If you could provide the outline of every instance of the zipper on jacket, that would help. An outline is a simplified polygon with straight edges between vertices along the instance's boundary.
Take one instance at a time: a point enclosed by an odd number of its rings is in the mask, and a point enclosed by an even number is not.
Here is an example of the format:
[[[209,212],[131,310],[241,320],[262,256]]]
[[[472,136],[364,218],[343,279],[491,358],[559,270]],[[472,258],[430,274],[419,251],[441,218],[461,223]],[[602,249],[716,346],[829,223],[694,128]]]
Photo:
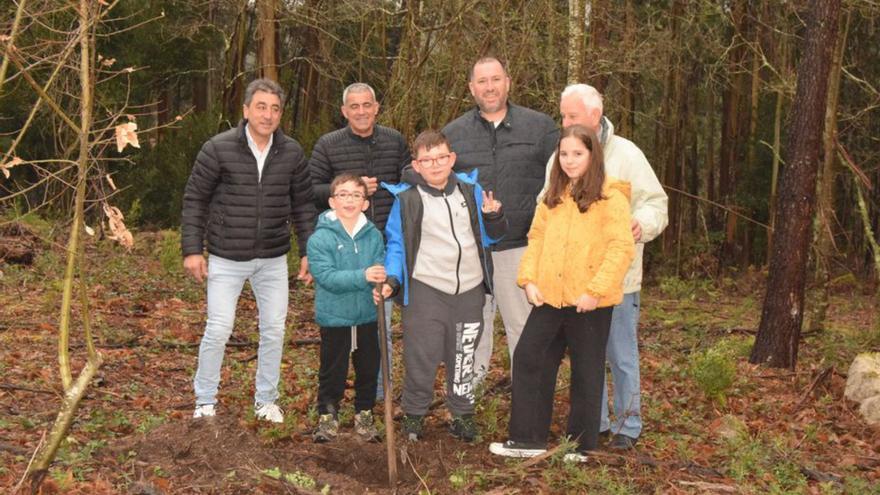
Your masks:
[[[257,229],[255,247],[255,251],[260,251],[262,244],[262,202],[263,198],[262,183],[262,177],[266,172],[271,159],[275,157],[278,153],[277,147],[273,145],[273,146],[266,158],[264,162],[262,171],[258,170],[258,179],[257,210]]]
[[[450,229],[453,237],[458,247],[458,255],[456,265],[456,286],[454,294],[458,296],[460,288],[460,268],[462,256],[462,248],[455,231],[454,221],[450,205],[445,191],[442,196],[446,205],[450,221]]]

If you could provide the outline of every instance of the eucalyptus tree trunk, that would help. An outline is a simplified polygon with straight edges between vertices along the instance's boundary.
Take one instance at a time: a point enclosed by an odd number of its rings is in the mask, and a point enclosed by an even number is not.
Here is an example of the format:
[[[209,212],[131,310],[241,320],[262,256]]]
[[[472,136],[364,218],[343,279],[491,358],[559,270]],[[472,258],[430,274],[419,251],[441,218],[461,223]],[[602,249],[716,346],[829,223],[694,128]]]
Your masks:
[[[257,10],[259,49],[259,64],[261,77],[273,80],[279,82],[276,25],[276,0],[257,0],[256,4]]]
[[[589,25],[590,20],[588,7],[590,4],[590,0],[568,0],[569,14],[568,53],[567,61],[568,65],[567,78],[568,84],[573,84],[581,82],[582,74],[582,64],[584,55],[583,51],[584,43],[584,31],[585,25]]]
[[[235,125],[240,117],[244,91],[244,66],[248,43],[248,35],[250,28],[251,12],[248,6],[248,0],[240,0],[239,5],[239,12],[234,25],[234,31],[227,45],[224,68],[224,87],[222,99],[222,128]]]
[[[779,205],[776,216],[777,229],[769,270],[769,276],[759,329],[749,362],[793,369],[796,365],[803,317],[806,268],[811,235],[811,224],[816,198],[816,184],[832,54],[837,37],[840,0],[811,0],[802,54],[799,66],[797,88],[790,121],[786,151],[786,165],[781,178]]]
[[[834,191],[837,168],[837,159],[836,147],[839,92],[843,58],[849,26],[850,13],[848,12],[841,22],[842,30],[834,50],[829,77],[829,85],[825,119],[825,127],[823,139],[823,160],[818,187],[818,196],[817,213],[814,222],[814,235],[816,240],[815,259],[816,272],[815,279],[819,288],[819,296],[811,313],[809,331],[824,331],[830,299],[830,290],[831,276],[830,263],[836,249],[833,240],[834,223]]]

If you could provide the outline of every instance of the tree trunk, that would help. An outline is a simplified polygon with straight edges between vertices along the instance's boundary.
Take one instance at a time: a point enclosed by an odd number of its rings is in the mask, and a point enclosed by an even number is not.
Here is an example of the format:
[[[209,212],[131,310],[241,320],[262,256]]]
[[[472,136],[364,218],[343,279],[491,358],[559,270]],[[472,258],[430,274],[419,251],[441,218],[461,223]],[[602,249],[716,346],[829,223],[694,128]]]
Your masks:
[[[257,10],[257,18],[258,22],[257,37],[259,41],[259,56],[260,76],[275,81],[279,81],[278,66],[278,60],[276,42],[276,0],[257,0],[256,4]]]
[[[740,160],[743,112],[741,108],[745,90],[745,79],[743,70],[746,54],[745,46],[741,34],[746,23],[745,2],[734,2],[731,16],[733,25],[731,39],[733,45],[727,63],[727,71],[728,83],[722,94],[722,125],[720,150],[718,195],[721,203],[735,210],[735,195],[738,178],[736,167]],[[721,266],[726,265],[736,258],[736,237],[737,217],[728,212],[725,230],[726,234],[721,257]]]
[[[226,122],[220,126],[224,128],[236,125],[241,115],[244,92],[244,66],[247,49],[248,36],[251,14],[248,5],[248,0],[241,0],[239,12],[226,54],[226,60],[223,80],[225,84],[222,100],[222,120]]]
[[[834,191],[836,179],[837,160],[836,147],[838,102],[843,57],[849,25],[850,13],[848,12],[842,21],[843,29],[837,40],[831,64],[823,141],[824,156],[818,186],[818,196],[817,213],[814,223],[814,234],[816,241],[816,270],[815,279],[819,288],[819,297],[811,314],[809,330],[818,332],[824,330],[830,298],[830,286],[831,276],[830,263],[835,251],[833,235],[834,225]]]
[[[608,7],[607,2],[600,0],[589,0],[586,11],[589,16],[588,22],[589,28],[589,51],[585,52],[591,63],[587,64],[587,56],[581,59],[586,61],[582,67],[582,77],[604,95],[608,82],[608,71],[601,60],[605,53],[605,48],[608,43],[607,21],[608,15]],[[592,69],[592,77],[587,78],[587,68]]]
[[[590,0],[568,0],[569,12],[568,55],[568,71],[567,80],[568,84],[573,84],[581,82],[582,74],[582,63],[584,55],[583,51],[584,41],[584,26],[589,24],[590,20],[589,17],[585,17],[584,1],[589,5]]]
[[[620,129],[619,134],[626,137],[632,138],[634,134],[635,99],[634,95],[635,91],[635,78],[631,72],[627,71],[621,75],[621,83],[622,88],[620,121],[619,123]],[[635,27],[635,14],[633,4],[633,0],[626,0],[625,5],[625,21],[623,39],[623,46],[625,50],[633,50],[635,46],[636,25]]]
[[[802,59],[799,65],[797,88],[790,121],[786,151],[786,166],[783,171],[776,222],[777,228],[769,270],[769,276],[759,329],[749,362],[794,369],[797,362],[799,342],[803,317],[805,277],[811,230],[810,226],[816,199],[816,183],[832,53],[837,37],[840,0],[811,0]]]

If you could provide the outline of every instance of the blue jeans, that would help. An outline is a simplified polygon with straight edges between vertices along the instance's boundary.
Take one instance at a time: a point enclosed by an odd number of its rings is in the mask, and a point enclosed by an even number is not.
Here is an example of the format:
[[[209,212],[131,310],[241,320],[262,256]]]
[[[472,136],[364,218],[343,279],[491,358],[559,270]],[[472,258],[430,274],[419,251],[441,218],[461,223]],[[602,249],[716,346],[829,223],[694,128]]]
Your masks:
[[[392,341],[392,324],[391,322],[393,306],[393,301],[390,299],[386,299],[384,305],[387,353],[389,370],[389,380],[391,380],[393,376]],[[378,374],[378,380],[376,400],[380,401],[384,399],[384,385],[380,362],[380,368]]]
[[[606,359],[610,365],[614,394],[613,402],[615,421],[612,425],[609,419],[607,379],[603,388],[603,393],[600,431],[606,431],[610,429],[613,434],[621,434],[638,439],[642,428],[640,413],[640,374],[637,330],[640,306],[640,292],[625,294],[621,304],[614,306],[610,333],[606,349]]]
[[[207,322],[199,350],[198,366],[194,379],[194,387],[197,404],[215,404],[220,378],[220,372],[226,344],[233,330],[237,302],[245,281],[249,279],[255,297],[259,313],[259,343],[257,361],[255,403],[274,403],[278,397],[278,387],[288,304],[288,270],[286,256],[266,259],[256,259],[242,262],[225,259],[218,256],[210,256],[208,263],[207,294]]]

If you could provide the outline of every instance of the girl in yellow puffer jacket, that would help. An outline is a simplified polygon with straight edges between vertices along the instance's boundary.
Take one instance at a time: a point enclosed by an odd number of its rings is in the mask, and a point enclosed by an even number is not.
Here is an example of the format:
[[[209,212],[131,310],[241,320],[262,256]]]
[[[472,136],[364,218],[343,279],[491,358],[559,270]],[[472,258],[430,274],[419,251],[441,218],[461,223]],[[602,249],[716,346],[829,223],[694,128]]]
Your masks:
[[[545,452],[551,419],[557,372],[566,347],[570,352],[571,366],[570,406],[567,434],[578,443],[578,451],[567,456],[567,460],[584,461],[586,451],[595,449],[598,439],[606,345],[610,328],[612,307],[622,301],[622,283],[635,251],[630,225],[629,184],[605,177],[601,146],[594,132],[576,124],[562,131],[547,193],[537,208],[528,236],[529,244],[519,266],[518,283],[525,291],[532,308],[513,358],[513,391],[508,441],[489,445],[493,453],[510,457],[530,457]]]

